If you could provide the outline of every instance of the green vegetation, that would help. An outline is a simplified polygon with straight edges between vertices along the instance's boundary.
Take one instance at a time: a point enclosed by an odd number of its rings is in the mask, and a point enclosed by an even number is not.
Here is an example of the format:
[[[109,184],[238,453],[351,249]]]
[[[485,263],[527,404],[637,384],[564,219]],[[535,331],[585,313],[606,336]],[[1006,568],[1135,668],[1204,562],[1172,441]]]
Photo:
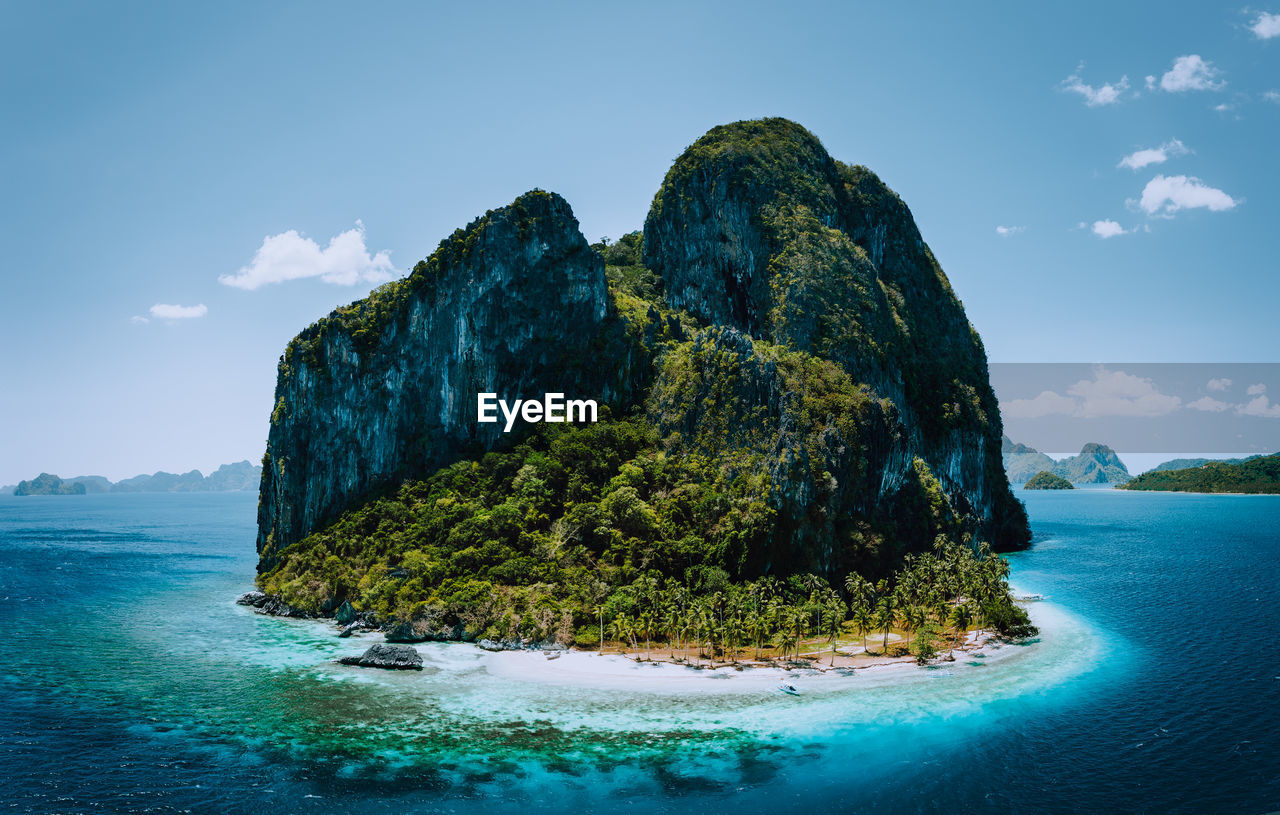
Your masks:
[[[772,528],[774,514],[764,499],[768,486],[757,472],[730,473],[703,457],[668,455],[651,425],[633,416],[584,426],[544,425],[515,449],[456,463],[424,481],[409,483],[344,515],[338,522],[281,553],[280,566],[259,578],[262,589],[301,609],[326,614],[345,602],[387,624],[408,623],[420,637],[552,640],[590,647],[604,637],[652,649],[653,640],[734,660],[747,649],[797,656],[800,641],[820,635],[834,644],[848,626],[883,634],[882,651],[888,649],[888,628],[898,625],[954,627],[953,609],[965,605],[971,618],[1014,637],[1033,633],[1025,614],[1008,596],[1006,563],[983,548],[976,552],[939,534],[934,551],[908,556],[899,570],[872,583],[855,572],[838,588],[814,574],[771,575],[755,572],[746,556]]]
[[[1280,494],[1280,453],[1272,455],[1252,458],[1236,463],[1228,463],[1213,461],[1198,467],[1167,471],[1152,471],[1141,474],[1119,488],[1132,490],[1222,493]]]
[[[1047,471],[1041,471],[1026,482],[1024,488],[1030,490],[1069,490],[1074,489],[1073,484],[1066,479]]]

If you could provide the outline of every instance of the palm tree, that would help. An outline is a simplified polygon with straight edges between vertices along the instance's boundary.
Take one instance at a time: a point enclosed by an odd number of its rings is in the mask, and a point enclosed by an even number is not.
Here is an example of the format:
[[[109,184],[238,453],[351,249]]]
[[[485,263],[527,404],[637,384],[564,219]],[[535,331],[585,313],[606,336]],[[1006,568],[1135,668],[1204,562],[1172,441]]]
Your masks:
[[[675,653],[679,644],[679,630],[681,619],[680,609],[674,600],[664,609],[663,621],[669,641],[668,643],[671,651],[670,657],[674,662],[675,658]]]
[[[596,607],[599,618],[600,648],[599,652],[603,654],[604,642],[604,632],[603,613],[604,607],[602,603]]]
[[[962,602],[954,607],[952,611],[951,617],[955,627],[955,636],[953,648],[957,646],[960,637],[968,628],[973,621],[974,614],[971,605],[967,602]]]
[[[872,628],[874,624],[874,618],[873,611],[869,603],[860,600],[857,605],[852,608],[852,618],[855,625],[862,640],[864,651],[867,651],[866,635]]]
[[[901,613],[901,617],[905,628],[909,634],[908,643],[909,648],[914,634],[922,627],[926,619],[926,611],[922,606],[916,605],[909,605],[904,608]]]
[[[852,572],[846,577],[844,585],[850,600],[851,605],[863,604],[870,605],[873,601],[875,589],[866,579],[856,572]]]
[[[834,666],[834,661],[837,645],[837,639],[842,630],[845,612],[845,607],[843,602],[833,595],[827,602],[825,612],[826,633],[830,636],[831,654],[830,666]]]
[[[634,631],[634,627],[630,618],[625,612],[616,615],[611,624],[611,628],[614,636],[623,646],[625,656],[625,644],[628,639],[633,637]]]
[[[647,610],[640,614],[639,619],[639,626],[644,636],[646,643],[646,659],[651,659],[651,639],[653,624],[653,614]]]
[[[795,606],[792,611],[790,622],[795,644],[795,656],[798,661],[800,657],[800,644],[806,632],[806,627],[808,620],[808,611],[802,606]]]
[[[876,618],[877,628],[883,630],[882,654],[887,654],[887,639],[893,622],[895,618],[896,606],[896,597],[891,593],[885,592],[881,597],[876,609]]]

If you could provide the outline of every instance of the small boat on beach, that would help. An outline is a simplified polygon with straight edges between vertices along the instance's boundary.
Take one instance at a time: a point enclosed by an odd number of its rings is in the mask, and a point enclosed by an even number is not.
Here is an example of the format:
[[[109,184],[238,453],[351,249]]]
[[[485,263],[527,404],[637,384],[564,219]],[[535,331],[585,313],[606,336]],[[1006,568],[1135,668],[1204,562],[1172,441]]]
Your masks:
[[[796,696],[800,695],[800,691],[792,685],[786,684],[781,684],[778,688],[779,691],[785,694]]]

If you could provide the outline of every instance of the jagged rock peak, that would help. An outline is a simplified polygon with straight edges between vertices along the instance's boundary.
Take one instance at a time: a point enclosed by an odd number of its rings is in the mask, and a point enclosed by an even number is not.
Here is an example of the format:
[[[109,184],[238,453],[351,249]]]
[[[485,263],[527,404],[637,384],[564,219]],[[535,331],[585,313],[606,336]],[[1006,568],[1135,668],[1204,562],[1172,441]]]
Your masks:
[[[476,423],[476,392],[495,392],[502,398],[537,398],[547,391],[609,393],[618,369],[594,365],[590,348],[608,317],[609,305],[602,261],[589,247],[567,202],[557,194],[535,190],[455,231],[406,278],[388,284],[308,327],[290,342],[281,360],[261,487],[258,544],[263,568],[273,564],[272,553],[317,529],[361,495],[405,477],[425,474],[455,459],[466,449],[489,449],[503,439],[501,426]]]

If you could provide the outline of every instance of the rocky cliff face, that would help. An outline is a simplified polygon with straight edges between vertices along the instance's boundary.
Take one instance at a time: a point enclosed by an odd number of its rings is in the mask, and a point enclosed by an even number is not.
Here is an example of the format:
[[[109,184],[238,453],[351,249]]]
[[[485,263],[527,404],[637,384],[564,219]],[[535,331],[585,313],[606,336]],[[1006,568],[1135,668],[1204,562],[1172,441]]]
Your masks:
[[[1001,427],[982,346],[902,201],[867,169],[840,164],[805,129],[783,119],[716,127],[677,159],[654,201],[644,229],[642,266],[636,264],[633,240],[606,278],[603,260],[584,240],[568,205],[555,194],[533,192],[459,230],[408,276],[317,322],[292,341],[281,359],[259,508],[260,572],[279,572],[280,553],[377,491],[513,441],[498,424],[476,423],[475,393],[487,390],[509,400],[557,392],[609,402],[649,429],[668,453],[704,475],[705,509],[737,519],[700,536],[731,576],[812,572],[840,579],[852,568],[883,575],[898,567],[904,552],[928,549],[939,536],[1011,550],[1029,542],[1025,513],[1010,492],[1000,457]],[[676,514],[654,544],[655,558],[685,538],[692,522]],[[361,545],[318,541],[321,535],[301,549]]]
[[[835,361],[854,379],[894,405],[896,448],[876,460],[881,500],[889,500],[920,457],[935,475],[957,509],[980,519],[977,534],[1004,550],[1028,543],[1025,514],[1010,492],[1001,461],[1001,427],[996,400],[988,382],[985,352],[936,260],[922,239],[906,205],[869,170],[835,162],[812,134],[790,121],[769,119],[714,128],[676,160],[654,201],[645,225],[644,261],[662,277],[669,305],[687,310],[705,323],[731,326],[753,337]]]
[[[583,238],[568,203],[555,194],[534,191],[458,230],[404,280],[394,282],[309,327],[290,343],[280,361],[276,397],[262,477],[259,512],[260,571],[272,567],[277,552],[314,531],[357,498],[390,483],[427,472],[458,457],[464,451],[484,451],[504,441],[503,425],[476,423],[476,392],[493,392],[506,399],[541,397],[546,391],[606,400],[623,389],[626,367],[596,362],[610,318],[602,261]]]

